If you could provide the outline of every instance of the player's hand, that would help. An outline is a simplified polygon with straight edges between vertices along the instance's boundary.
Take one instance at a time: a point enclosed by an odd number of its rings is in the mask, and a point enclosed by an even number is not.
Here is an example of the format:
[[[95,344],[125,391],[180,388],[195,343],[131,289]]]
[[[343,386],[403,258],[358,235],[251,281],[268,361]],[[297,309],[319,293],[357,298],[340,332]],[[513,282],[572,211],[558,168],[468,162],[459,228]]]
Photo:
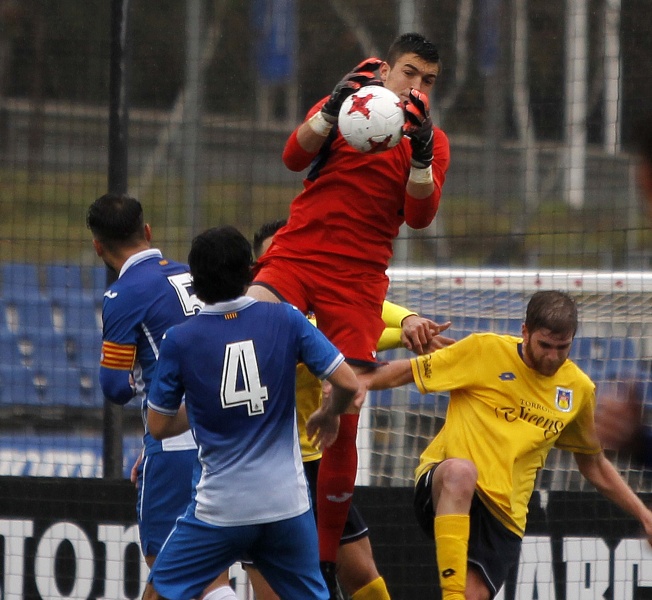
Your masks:
[[[439,335],[433,337],[425,348],[422,354],[427,354],[431,353],[448,346],[454,344],[456,340],[452,338]]]
[[[429,103],[428,96],[416,89],[412,88],[409,93],[409,100],[404,103],[405,123],[403,127],[403,132],[410,140],[412,151],[412,165],[417,168],[426,168],[431,165],[433,158],[433,124],[429,112]]]
[[[333,90],[330,97],[326,102],[321,110],[325,120],[333,124],[337,122],[340,109],[345,99],[362,87],[369,85],[382,85],[382,83],[376,76],[374,71],[378,69],[383,61],[377,58],[368,58],[360,63],[339,82]]]
[[[322,404],[309,418],[306,423],[306,432],[310,441],[313,441],[316,447],[321,450],[333,444],[337,438],[339,430],[339,425],[340,421],[339,416],[329,411]]]
[[[614,450],[630,450],[637,444],[642,424],[642,403],[636,392],[635,386],[630,384],[623,395],[599,395],[595,415],[595,422],[596,432],[603,448]]]
[[[456,340],[439,335],[451,326],[451,321],[447,322],[441,325],[429,319],[416,315],[409,315],[401,322],[401,341],[405,348],[417,354],[422,354],[431,352],[435,350],[452,344]]]
[[[139,454],[131,469],[130,474],[130,481],[138,488],[138,467],[142,462],[144,449]]]

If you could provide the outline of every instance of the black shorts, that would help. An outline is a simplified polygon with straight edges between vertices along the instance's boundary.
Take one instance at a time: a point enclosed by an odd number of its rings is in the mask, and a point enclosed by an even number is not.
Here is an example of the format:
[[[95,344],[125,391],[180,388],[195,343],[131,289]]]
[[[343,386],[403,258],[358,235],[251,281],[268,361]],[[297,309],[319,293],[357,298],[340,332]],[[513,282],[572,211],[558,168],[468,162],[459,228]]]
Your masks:
[[[340,545],[351,543],[368,536],[368,527],[359,511],[352,502],[350,506],[346,522],[340,542]],[[303,463],[310,494],[312,507],[316,518],[317,518],[317,503],[316,498],[317,478],[320,460],[315,460]]]
[[[492,515],[476,494],[473,498],[470,514],[470,535],[468,545],[468,564],[480,573],[488,587],[493,598],[503,585],[512,567],[518,563],[522,542],[522,538],[509,530]],[[414,507],[417,520],[421,528],[430,538],[434,540],[434,515],[432,501],[432,476],[437,466],[422,475],[416,484],[414,495]]]

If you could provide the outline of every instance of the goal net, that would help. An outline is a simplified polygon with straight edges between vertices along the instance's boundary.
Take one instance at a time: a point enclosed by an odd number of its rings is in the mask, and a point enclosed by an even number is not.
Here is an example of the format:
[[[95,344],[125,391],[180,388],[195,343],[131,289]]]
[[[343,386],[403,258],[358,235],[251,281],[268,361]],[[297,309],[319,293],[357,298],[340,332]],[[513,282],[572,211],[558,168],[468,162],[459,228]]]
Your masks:
[[[643,398],[645,411],[652,410],[652,388],[649,369],[652,359],[652,272],[553,271],[392,268],[389,273],[391,282],[388,299],[441,323],[449,320],[453,323],[447,334],[458,339],[478,330],[519,335],[529,297],[537,290],[554,289],[569,292],[578,302],[580,325],[570,356],[596,382],[596,395],[611,393],[614,388],[634,384]],[[370,393],[363,416],[358,484],[365,485],[411,486],[419,455],[440,429],[444,421],[448,403],[448,393],[421,395],[414,385],[396,389]],[[591,487],[579,474],[571,454],[553,449],[537,481],[537,489],[552,491],[580,491]],[[630,485],[637,491],[649,491],[650,483],[628,456],[614,454],[610,455]],[[384,352],[383,360],[410,356],[406,350]]]

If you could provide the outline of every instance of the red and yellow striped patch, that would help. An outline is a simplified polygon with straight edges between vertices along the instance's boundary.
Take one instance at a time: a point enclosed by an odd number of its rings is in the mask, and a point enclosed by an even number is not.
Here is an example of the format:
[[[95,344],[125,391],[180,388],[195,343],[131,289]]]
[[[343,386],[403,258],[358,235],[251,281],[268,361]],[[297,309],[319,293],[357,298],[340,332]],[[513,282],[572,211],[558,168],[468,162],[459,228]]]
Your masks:
[[[237,312],[233,312],[231,313],[226,313],[224,316],[225,320],[230,320],[235,319],[238,317],[238,313]]]
[[[136,355],[136,345],[125,345],[104,341],[102,345],[102,351],[100,363],[102,367],[119,370],[132,370],[134,366]]]

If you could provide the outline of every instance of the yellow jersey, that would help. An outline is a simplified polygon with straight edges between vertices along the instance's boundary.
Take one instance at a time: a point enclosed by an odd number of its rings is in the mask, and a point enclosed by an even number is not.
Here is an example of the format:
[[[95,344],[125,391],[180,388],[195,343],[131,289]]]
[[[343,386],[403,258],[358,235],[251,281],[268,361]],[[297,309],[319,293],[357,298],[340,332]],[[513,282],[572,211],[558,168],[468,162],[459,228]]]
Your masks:
[[[420,392],[450,391],[450,399],[444,426],[422,454],[415,474],[416,480],[433,465],[447,458],[462,458],[472,461],[478,469],[477,493],[492,514],[511,531],[522,537],[525,529],[528,503],[532,493],[538,471],[543,467],[552,446],[573,452],[593,454],[602,451],[593,424],[595,405],[595,384],[571,361],[567,359],[554,376],[544,376],[527,366],[521,356],[521,339],[513,336],[485,333],[471,335],[437,352],[410,360],[415,382]]]
[[[311,414],[321,405],[322,394],[321,381],[311,373],[304,364],[300,363],[297,367],[296,378],[296,399],[298,432],[303,462],[313,461],[321,458],[322,454],[308,438],[306,431],[306,423]],[[417,314],[409,310],[386,300],[383,305],[382,318],[387,326],[378,343],[378,351],[401,347],[401,323],[408,316]],[[316,325],[314,318],[309,318],[311,322]]]

